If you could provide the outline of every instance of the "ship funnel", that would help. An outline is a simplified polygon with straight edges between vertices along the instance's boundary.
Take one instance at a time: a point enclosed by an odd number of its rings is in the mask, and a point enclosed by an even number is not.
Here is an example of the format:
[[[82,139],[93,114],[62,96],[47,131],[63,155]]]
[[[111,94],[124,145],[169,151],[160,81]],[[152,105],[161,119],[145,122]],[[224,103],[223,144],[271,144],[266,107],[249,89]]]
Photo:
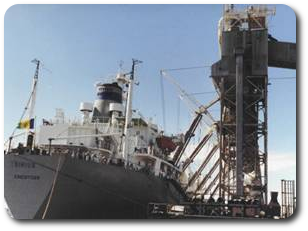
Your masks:
[[[122,104],[122,88],[118,85],[119,84],[115,82],[110,84],[108,83],[97,83],[96,86],[97,98],[94,103],[92,121],[94,122],[107,123],[111,117],[110,112],[110,104],[113,103]]]

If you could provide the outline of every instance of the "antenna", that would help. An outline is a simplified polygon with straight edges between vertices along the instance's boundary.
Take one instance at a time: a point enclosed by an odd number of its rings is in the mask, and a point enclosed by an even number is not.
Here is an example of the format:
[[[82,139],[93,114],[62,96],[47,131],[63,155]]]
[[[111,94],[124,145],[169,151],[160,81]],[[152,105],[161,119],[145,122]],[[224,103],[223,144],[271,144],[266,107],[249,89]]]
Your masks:
[[[130,77],[130,79],[134,79],[135,67],[137,65],[143,62],[141,61],[136,59],[132,59],[133,62],[132,66],[132,70],[130,74],[131,74]]]
[[[36,59],[34,59],[30,62],[37,64],[40,62],[39,60],[35,58]]]
[[[35,58],[35,60],[34,58],[31,62],[36,64],[36,66],[39,62],[41,69],[43,69],[47,71],[47,72],[52,73],[52,71],[50,69],[46,68],[44,64],[43,64],[41,60],[40,62],[40,60]]]
[[[142,61],[136,59],[132,59],[133,61],[132,69],[131,74],[131,75],[130,79],[134,79],[135,77],[134,76],[135,70],[135,66],[138,64],[142,63]],[[134,84],[137,85],[139,85],[139,82],[135,80]]]

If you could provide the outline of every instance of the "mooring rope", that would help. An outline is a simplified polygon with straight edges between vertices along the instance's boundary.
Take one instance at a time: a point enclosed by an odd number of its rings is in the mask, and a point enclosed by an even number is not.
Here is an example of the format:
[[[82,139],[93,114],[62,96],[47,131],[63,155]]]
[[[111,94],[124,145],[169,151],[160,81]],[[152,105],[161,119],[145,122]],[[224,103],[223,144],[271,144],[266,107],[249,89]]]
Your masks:
[[[43,214],[42,219],[45,219],[45,217],[48,211],[49,207],[53,194],[56,183],[57,180],[60,167],[61,159],[62,159],[61,157],[63,156],[59,155],[58,164],[56,170],[56,171],[53,182],[50,194]]]

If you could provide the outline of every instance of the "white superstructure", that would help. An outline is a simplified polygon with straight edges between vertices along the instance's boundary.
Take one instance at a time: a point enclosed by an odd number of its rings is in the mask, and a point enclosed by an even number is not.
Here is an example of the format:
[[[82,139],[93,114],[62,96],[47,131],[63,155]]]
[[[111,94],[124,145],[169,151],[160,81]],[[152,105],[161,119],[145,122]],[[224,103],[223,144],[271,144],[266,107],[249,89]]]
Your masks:
[[[157,176],[172,177],[177,178],[181,172],[174,165],[168,162],[169,154],[173,151],[165,148],[158,144],[158,140],[163,143],[162,139],[167,139],[162,134],[157,125],[152,123],[151,119],[147,120],[138,113],[133,113],[132,106],[133,88],[134,84],[133,71],[127,74],[118,74],[113,83],[96,83],[97,98],[93,104],[89,102],[81,102],[79,108],[81,115],[81,120],[69,120],[62,109],[56,109],[56,114],[54,118],[49,120],[44,120],[36,135],[36,146],[45,149],[49,153],[52,148],[56,151],[60,149],[71,149],[80,150],[85,147],[88,150],[86,155],[91,156],[96,150],[100,156],[98,159],[105,159],[117,164],[122,164],[126,167],[138,169],[145,169]],[[168,142],[172,142],[170,138]]]

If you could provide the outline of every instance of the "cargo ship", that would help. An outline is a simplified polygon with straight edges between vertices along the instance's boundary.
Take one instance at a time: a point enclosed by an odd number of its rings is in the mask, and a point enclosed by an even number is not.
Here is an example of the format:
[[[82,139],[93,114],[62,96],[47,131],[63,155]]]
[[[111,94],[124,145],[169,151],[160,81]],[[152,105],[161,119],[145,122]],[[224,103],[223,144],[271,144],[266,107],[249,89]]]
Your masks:
[[[180,137],[168,137],[149,119],[145,119],[141,114],[137,115],[132,108],[133,100],[133,88],[136,84],[134,76],[136,65],[141,61],[133,60],[131,71],[127,73],[118,73],[111,82],[102,82],[96,83],[96,99],[93,103],[81,102],[79,109],[83,117],[80,121],[66,120],[63,109],[56,109],[56,116],[52,119],[44,119],[38,129],[34,127],[34,109],[40,64],[40,60],[34,60],[36,67],[30,99],[26,107],[28,116],[20,121],[18,127],[26,130],[26,142],[13,146],[14,134],[9,138],[8,147],[5,151],[4,160],[4,194],[7,208],[12,217],[19,219],[132,219],[147,218],[147,207],[150,202],[161,203],[179,203],[187,200],[186,195],[181,186],[182,170],[172,162],[170,156],[181,142]]]

